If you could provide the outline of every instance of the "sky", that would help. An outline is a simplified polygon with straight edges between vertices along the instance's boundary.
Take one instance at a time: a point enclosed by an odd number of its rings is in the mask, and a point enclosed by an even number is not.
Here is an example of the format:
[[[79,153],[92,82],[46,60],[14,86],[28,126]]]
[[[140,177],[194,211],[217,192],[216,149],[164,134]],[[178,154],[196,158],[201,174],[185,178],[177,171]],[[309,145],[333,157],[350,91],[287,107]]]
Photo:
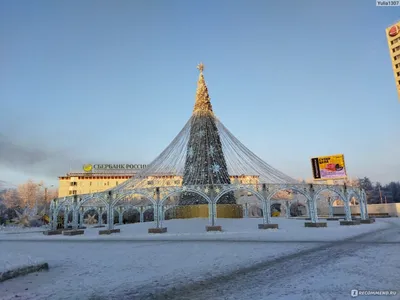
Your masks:
[[[183,1],[146,0],[124,1],[10,1],[2,0],[0,4],[0,180],[15,184],[31,179],[57,185],[57,178],[72,170],[80,170],[83,163],[115,163],[148,164],[172,141],[190,117],[194,103],[198,74],[197,63],[204,62],[204,75],[207,82],[214,111],[223,124],[245,145],[266,162],[294,178],[312,178],[310,157],[341,153],[345,155],[347,171],[350,177],[367,177],[382,183],[400,180],[400,110],[385,32],[385,28],[400,20],[400,7],[377,7],[373,0],[331,1],[316,0],[302,1],[229,1],[225,0]]]

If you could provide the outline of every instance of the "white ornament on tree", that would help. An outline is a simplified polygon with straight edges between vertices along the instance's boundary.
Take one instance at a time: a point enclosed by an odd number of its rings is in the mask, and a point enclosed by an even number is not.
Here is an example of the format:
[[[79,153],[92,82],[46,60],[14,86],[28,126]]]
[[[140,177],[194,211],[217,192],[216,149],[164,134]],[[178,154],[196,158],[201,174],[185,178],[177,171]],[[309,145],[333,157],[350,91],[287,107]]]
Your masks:
[[[193,148],[191,146],[188,151],[188,154],[190,158],[192,158],[194,154]]]
[[[201,130],[197,133],[198,137],[203,137],[205,135],[205,131],[203,130]]]
[[[215,152],[215,148],[211,145],[209,149],[209,152],[212,157],[213,157]]]
[[[220,169],[220,166],[219,165],[214,163],[212,166],[212,169],[213,173],[219,173]]]

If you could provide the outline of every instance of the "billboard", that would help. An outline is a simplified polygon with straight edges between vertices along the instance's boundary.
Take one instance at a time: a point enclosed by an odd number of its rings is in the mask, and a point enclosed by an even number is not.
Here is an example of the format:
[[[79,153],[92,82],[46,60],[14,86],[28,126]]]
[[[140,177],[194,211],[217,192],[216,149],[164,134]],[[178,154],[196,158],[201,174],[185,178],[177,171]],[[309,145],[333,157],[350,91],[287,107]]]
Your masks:
[[[344,154],[338,154],[336,155],[324,156],[312,158],[311,161],[312,166],[313,176],[315,180],[329,180],[342,179],[347,177],[345,165]]]
[[[83,164],[83,169],[86,173],[96,171],[112,171],[131,170],[137,170],[144,169],[148,166],[144,164],[92,164],[85,164],[84,166]]]

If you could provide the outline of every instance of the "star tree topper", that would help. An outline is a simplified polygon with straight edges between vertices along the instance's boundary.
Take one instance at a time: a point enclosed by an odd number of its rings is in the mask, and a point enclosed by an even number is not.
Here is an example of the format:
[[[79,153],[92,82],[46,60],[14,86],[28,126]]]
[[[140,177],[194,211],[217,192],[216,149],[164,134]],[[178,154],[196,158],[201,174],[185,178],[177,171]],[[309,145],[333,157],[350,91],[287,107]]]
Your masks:
[[[204,65],[205,64],[201,63],[197,66],[197,68],[200,72],[201,74],[204,70]]]

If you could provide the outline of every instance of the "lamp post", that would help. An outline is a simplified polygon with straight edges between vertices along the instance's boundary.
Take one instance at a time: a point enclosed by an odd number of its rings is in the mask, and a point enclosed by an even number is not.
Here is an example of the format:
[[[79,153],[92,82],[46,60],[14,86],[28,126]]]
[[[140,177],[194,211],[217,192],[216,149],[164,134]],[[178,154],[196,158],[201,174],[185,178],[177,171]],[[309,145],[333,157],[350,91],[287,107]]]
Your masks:
[[[53,185],[48,186],[50,187],[45,186],[44,183],[40,183],[38,186],[42,188],[44,188],[44,200],[46,204],[47,202],[48,192],[48,188],[51,187],[55,186]],[[37,197],[35,200],[35,208],[37,212],[38,206]]]

